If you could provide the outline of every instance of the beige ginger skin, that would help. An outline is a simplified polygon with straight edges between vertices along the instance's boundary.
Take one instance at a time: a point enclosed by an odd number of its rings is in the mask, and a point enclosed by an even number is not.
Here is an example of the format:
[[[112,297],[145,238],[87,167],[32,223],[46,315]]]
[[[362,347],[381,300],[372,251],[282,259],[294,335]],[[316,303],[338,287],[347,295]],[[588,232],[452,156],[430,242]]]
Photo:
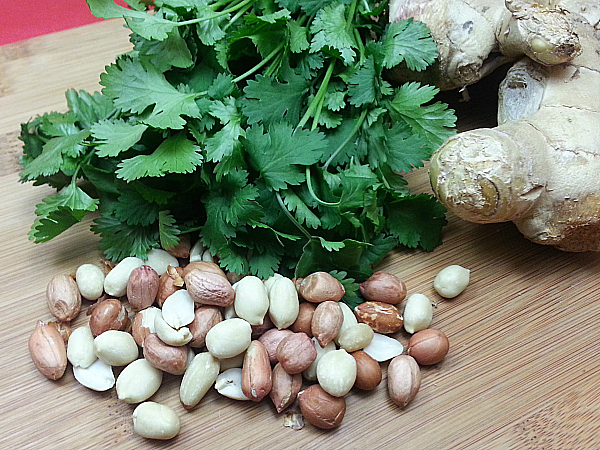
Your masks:
[[[552,66],[544,66],[525,57],[511,68],[500,88],[498,118],[499,126],[462,133],[448,140],[433,156],[430,168],[431,185],[441,201],[451,212],[464,219],[480,223],[513,221],[524,236],[537,243],[548,244],[567,251],[600,251],[600,45],[590,24],[581,19],[574,25],[583,52],[570,62]]]
[[[502,64],[515,60],[499,90],[498,127],[465,132],[452,137],[437,150],[431,160],[430,177],[433,190],[448,210],[465,220],[480,223],[513,221],[524,236],[537,243],[548,244],[567,251],[600,251],[600,1],[590,0],[396,0],[390,5],[390,21],[412,16],[428,25],[439,48],[439,64],[426,74],[427,80],[444,89],[463,87],[475,82]]]
[[[525,55],[544,65],[560,64],[571,60],[582,52],[576,28],[576,19],[573,14],[580,15],[600,31],[600,2],[591,0],[390,0],[390,21],[412,18],[424,22],[429,28],[438,48],[439,57],[437,63],[419,76],[420,80],[446,90],[465,87],[476,82],[502,65],[516,60]],[[402,66],[391,71],[392,78],[403,81],[407,74]]]

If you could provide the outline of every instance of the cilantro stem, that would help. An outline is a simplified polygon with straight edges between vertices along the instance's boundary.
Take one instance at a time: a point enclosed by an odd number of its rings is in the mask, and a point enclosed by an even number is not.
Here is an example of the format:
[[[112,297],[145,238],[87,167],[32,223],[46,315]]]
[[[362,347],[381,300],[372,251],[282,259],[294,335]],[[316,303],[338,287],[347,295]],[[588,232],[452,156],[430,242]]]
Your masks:
[[[332,207],[338,206],[342,203],[340,201],[334,203],[330,202],[326,202],[320,199],[315,193],[312,185],[311,176],[310,166],[306,166],[306,173],[307,187],[309,191],[309,192],[315,201],[319,204],[323,206]]]
[[[358,3],[358,0],[354,0],[351,4],[350,6],[346,24],[346,28],[349,29],[354,26],[354,15],[355,15]]]
[[[327,170],[328,165],[335,159],[340,152],[351,140],[358,131],[362,125],[366,117],[368,111],[365,107],[361,113],[356,122],[353,128],[344,140],[336,149],[327,160],[323,165],[323,170]]]
[[[269,62],[272,58],[276,56],[279,51],[284,47],[285,42],[281,42],[279,45],[264,58],[260,62],[244,73],[240,75],[233,80],[233,83],[237,83],[242,80],[256,72]]]
[[[296,220],[287,208],[284,203],[279,192],[275,192],[276,197],[280,206],[285,214],[288,218],[302,233],[307,239],[311,240],[312,238],[311,234]]]
[[[324,97],[330,80],[335,66],[335,58],[332,58],[329,65],[322,82],[315,96],[309,105],[307,110],[296,127],[296,130],[304,127],[310,118],[320,105],[322,106],[321,102],[323,97]]]
[[[253,6],[252,4],[248,4],[243,8],[238,11],[222,28],[223,31],[225,31],[232,25]]]
[[[182,26],[195,24],[216,19],[220,17],[224,16],[236,11],[241,8],[244,8],[246,5],[254,3],[257,0],[245,0],[236,5],[216,13],[209,16],[192,19],[176,23],[175,26]]]

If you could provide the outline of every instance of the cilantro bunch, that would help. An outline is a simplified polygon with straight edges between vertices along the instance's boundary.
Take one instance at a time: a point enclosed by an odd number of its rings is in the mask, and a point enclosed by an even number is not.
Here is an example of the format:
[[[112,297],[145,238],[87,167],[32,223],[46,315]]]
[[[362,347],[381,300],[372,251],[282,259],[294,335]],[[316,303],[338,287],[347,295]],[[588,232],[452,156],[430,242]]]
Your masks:
[[[431,251],[439,244],[446,211],[431,195],[410,195],[402,174],[422,166],[436,148],[454,132],[455,115],[445,104],[433,101],[438,89],[411,81],[396,87],[385,79],[386,70],[403,63],[409,70],[420,71],[436,61],[437,49],[424,23],[409,20],[388,24],[386,1],[354,0],[164,0],[145,1],[128,0],[129,9],[107,0],[86,0],[93,14],[102,18],[124,18],[134,50],[118,57],[101,75],[102,93],[70,90],[66,93],[68,111],[45,113],[22,125],[21,181],[50,185],[58,190],[38,205],[29,238],[36,242],[48,241],[81,220],[87,212],[98,211],[91,230],[100,235],[100,246],[107,258],[117,261],[131,255],[143,258],[152,247],[173,248],[185,232],[199,237],[227,270],[267,277],[276,271],[302,276],[314,270],[337,271],[359,280],[371,275],[374,265],[397,245]]]

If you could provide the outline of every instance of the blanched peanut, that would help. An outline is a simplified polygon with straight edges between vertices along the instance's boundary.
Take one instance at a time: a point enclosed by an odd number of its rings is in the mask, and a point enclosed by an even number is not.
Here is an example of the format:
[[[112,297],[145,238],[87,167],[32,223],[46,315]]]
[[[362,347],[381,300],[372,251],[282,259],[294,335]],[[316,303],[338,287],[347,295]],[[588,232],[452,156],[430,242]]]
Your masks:
[[[167,406],[154,402],[149,401],[140,404],[136,407],[132,415],[134,426],[134,432],[139,435],[146,438],[164,440],[170,439],[176,436],[180,430],[180,420],[174,410]]]
[[[443,297],[448,298],[452,298],[458,296],[467,286],[470,280],[470,270],[458,265],[451,265],[440,270],[434,279],[433,285],[435,290]]]

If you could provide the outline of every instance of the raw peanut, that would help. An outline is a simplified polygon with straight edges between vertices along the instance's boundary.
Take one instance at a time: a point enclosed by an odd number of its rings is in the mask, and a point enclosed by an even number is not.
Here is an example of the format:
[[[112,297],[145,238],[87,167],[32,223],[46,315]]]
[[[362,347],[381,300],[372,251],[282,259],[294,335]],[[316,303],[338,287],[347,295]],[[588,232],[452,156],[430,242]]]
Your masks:
[[[237,273],[238,272],[232,271],[227,271],[226,273],[226,277],[227,279],[232,285],[240,281],[245,275]]]
[[[269,300],[267,291],[262,280],[255,276],[246,276],[233,286],[235,293],[234,307],[237,316],[245,320],[252,325],[261,325],[268,310],[269,306]]]
[[[313,303],[308,302],[304,302],[299,304],[299,310],[297,318],[294,322],[290,327],[293,332],[298,333],[302,332],[306,334],[310,337],[314,336],[311,329],[312,318],[317,305]]]
[[[189,329],[193,336],[192,340],[188,343],[191,347],[198,348],[204,347],[206,335],[212,327],[223,320],[223,315],[220,308],[215,306],[200,306],[195,311],[194,319],[188,326]]]
[[[162,307],[162,316],[167,324],[176,329],[180,328],[191,323],[195,317],[194,309],[195,307],[194,301],[186,289],[179,289],[164,300]]]
[[[346,408],[346,404],[343,397],[336,397],[329,394],[318,384],[314,384],[303,390],[298,393],[298,403],[305,420],[314,426],[323,429],[333,429],[340,425],[345,414]]]
[[[252,339],[258,339],[263,334],[267,331],[275,327],[274,326],[274,325],[270,318],[268,314],[266,314],[263,319],[263,323],[258,325],[251,325],[252,329]]]
[[[155,317],[155,322],[154,324],[155,332],[162,341],[169,345],[180,346],[187,344],[193,337],[193,335],[187,327],[182,327],[178,329],[175,329],[166,322],[162,314],[157,314]]]
[[[348,352],[352,352],[363,349],[370,344],[374,336],[374,330],[368,325],[363,323],[359,323],[347,328],[346,328],[342,334],[338,336],[338,345]]]
[[[145,401],[157,392],[161,385],[163,377],[163,372],[150,364],[147,360],[142,358],[132,362],[125,367],[118,376],[115,384],[117,396],[120,400],[126,403],[139,403]]]
[[[101,392],[111,389],[115,384],[115,378],[113,372],[112,367],[98,358],[96,361],[86,368],[73,366],[73,373],[76,380],[82,385],[90,389]]]
[[[379,362],[374,359],[365,352],[360,350],[351,353],[352,357],[355,359],[357,367],[357,374],[354,386],[362,390],[372,390],[376,388],[382,380],[382,370]]]
[[[269,306],[269,315],[274,325],[280,329],[285,329],[292,325],[297,319],[299,311],[299,300],[297,291],[294,282],[290,279],[286,277],[280,276],[269,285],[265,284],[268,290]]]
[[[396,339],[389,336],[377,333],[374,333],[373,338],[368,346],[363,349],[367,354],[379,362],[387,361],[401,354],[404,349],[403,345]]]
[[[197,261],[192,261],[185,266],[181,275],[183,278],[193,269],[197,269],[202,271],[209,272],[219,275],[227,279],[226,273],[219,267],[219,265],[213,262],[199,260]]]
[[[190,250],[189,259],[190,262],[194,262],[202,260],[202,255],[205,249],[204,250],[204,246],[202,243],[201,239],[198,239],[192,246]]]
[[[151,333],[155,333],[155,319],[157,315],[161,315],[162,313],[160,309],[153,306],[150,307],[137,312],[134,317],[132,322],[131,331],[132,335],[138,346],[143,347],[143,343],[146,336]]]
[[[180,234],[178,236],[179,240],[178,244],[174,247],[170,247],[166,249],[169,254],[177,258],[189,258],[190,253],[191,249],[191,239],[189,234]]]
[[[265,347],[269,356],[270,364],[276,364],[278,361],[276,353],[277,347],[284,338],[293,334],[292,330],[286,329],[271,328],[261,335],[258,339]]]
[[[156,368],[168,373],[175,375],[180,375],[184,373],[187,365],[189,355],[188,350],[185,346],[172,346],[162,342],[155,333],[151,333],[145,338],[143,348],[143,354],[145,359]]]
[[[278,279],[283,278],[283,275],[282,275],[278,273],[274,273],[272,276],[265,280],[264,281],[265,287],[266,287],[268,292],[269,292],[272,286]],[[295,288],[295,284],[294,282],[294,286]]]
[[[83,264],[76,269],[75,280],[82,297],[88,300],[96,300],[101,297],[104,291],[104,283],[105,275],[101,268],[92,264]]]
[[[242,372],[242,368],[231,368],[226,370],[225,370],[218,375],[215,384],[215,388],[220,394],[232,399],[245,401],[250,400],[243,392],[241,386]]]
[[[401,330],[404,322],[400,310],[392,304],[375,301],[369,301],[359,304],[354,311],[358,321],[369,325],[376,333],[387,334],[395,333]]]
[[[166,299],[167,298],[182,287],[175,284],[175,276],[166,272],[159,276],[159,286],[155,301],[160,308]]]
[[[295,333],[283,339],[279,344],[276,350],[276,355],[279,362],[286,371],[291,374],[300,373],[308,368],[316,358],[317,354],[313,340],[304,333]]]
[[[362,296],[369,301],[376,301],[391,304],[399,304],[406,296],[407,292],[406,287],[404,282],[394,275],[383,271],[379,271],[374,273],[365,281],[359,285],[359,290]]]
[[[302,280],[299,284],[298,291],[301,297],[306,300],[313,303],[320,303],[326,301],[340,301],[345,294],[345,290],[340,281],[327,272],[315,272],[302,279]]]
[[[179,267],[179,262],[175,256],[169,254],[166,250],[161,249],[152,249],[147,253],[146,258],[147,258],[145,264],[150,266],[157,272],[159,276],[167,272],[169,266],[175,267]]]
[[[61,335],[65,344],[67,343],[69,338],[73,331],[72,326],[71,328],[70,323],[56,320],[57,321],[50,321],[46,324],[57,329]]]
[[[167,406],[154,402],[147,401],[138,405],[133,412],[132,416],[134,426],[133,428],[135,433],[145,438],[151,439],[166,440],[171,439],[179,433],[180,429],[180,420],[174,410]]]
[[[223,372],[231,368],[237,368],[241,369],[243,365],[243,361],[245,356],[245,351],[238,355],[228,358],[218,358],[220,365],[220,371]]]
[[[33,331],[29,338],[28,345],[30,354],[35,366],[40,373],[47,378],[55,381],[64,375],[67,365],[67,356],[66,347],[63,338],[56,328],[50,326],[39,320],[35,326]]]
[[[238,317],[235,312],[235,309],[233,303],[232,304],[226,307],[222,308],[223,312],[223,316],[225,320]]]
[[[239,318],[227,319],[217,324],[210,329],[206,336],[205,343],[208,350],[211,354],[217,358],[227,358],[235,356],[245,351],[251,343],[251,327],[249,323],[243,319]]]
[[[184,278],[186,289],[194,301],[198,305],[210,305],[226,307],[233,304],[236,294],[232,286],[227,279],[217,274],[196,269],[191,269]]]
[[[302,386],[302,374],[288,374],[280,364],[276,364],[272,372],[272,388],[269,394],[270,398],[274,405],[278,413],[280,413],[294,403]]]
[[[414,398],[419,390],[421,382],[421,378],[420,369],[417,362],[413,357],[406,355],[399,355],[390,361],[387,372],[388,378],[388,390],[389,396],[394,403],[402,409],[406,407]]]
[[[260,401],[271,391],[272,385],[272,376],[271,365],[269,360],[269,356],[265,347],[259,340],[253,340],[246,350],[242,368],[241,388],[245,396],[256,402]]]
[[[403,326],[406,331],[411,334],[427,328],[431,325],[433,318],[433,307],[431,302],[424,294],[412,294],[407,299],[403,314],[404,322]]]
[[[445,357],[449,350],[449,342],[447,336],[440,330],[430,328],[418,332],[410,337],[407,347],[407,353],[411,356],[421,365],[432,365],[441,362]]]
[[[181,403],[186,410],[190,410],[197,405],[215,382],[220,370],[220,361],[207,352],[201,352],[194,356],[183,376],[180,386],[179,394]]]
[[[109,296],[116,297],[120,297],[126,294],[128,280],[131,273],[135,268],[144,265],[144,261],[136,257],[127,257],[122,260],[105,276],[104,285],[104,290]]]
[[[330,301],[325,301],[318,304],[318,305],[314,312],[311,323],[311,330],[313,335],[321,346],[324,347],[336,337],[342,325],[344,317],[338,302]]]
[[[147,265],[143,265],[132,270],[127,285],[126,293],[128,301],[135,312],[149,307],[154,303],[159,287],[159,275],[153,268]]]
[[[347,328],[358,323],[356,316],[352,309],[348,305],[343,302],[338,302],[338,306],[339,305],[343,313],[344,318],[343,319],[342,325],[338,333],[338,336],[333,340],[337,343],[338,338],[344,331]]]
[[[459,295],[468,285],[470,278],[470,270],[458,265],[451,265],[440,270],[434,279],[433,286],[437,293],[443,297],[448,298],[453,298]]]
[[[324,347],[321,347],[314,336],[312,339],[314,343],[317,354],[315,359],[308,368],[303,371],[302,375],[306,380],[311,381],[317,381],[317,370],[318,364],[322,356],[326,353],[330,351],[336,350],[336,346],[333,341],[329,343]]]
[[[342,348],[325,353],[321,358],[317,366],[317,379],[320,386],[332,396],[341,397],[348,393],[355,383],[357,372],[356,362],[354,358]]]
[[[129,321],[127,310],[121,301],[117,299],[108,299],[101,302],[95,306],[89,320],[89,325],[92,332],[96,336],[97,336],[109,330],[124,330],[126,327]]]
[[[94,337],[89,327],[85,326],[82,326],[77,328],[72,332],[67,345],[67,357],[69,362],[75,367],[88,368],[97,358],[94,348]]]
[[[97,336],[94,340],[94,350],[97,357],[108,365],[115,366],[125,366],[138,358],[139,354],[139,350],[137,345],[131,334],[124,331],[113,330],[109,330]]]
[[[69,322],[78,316],[81,310],[82,299],[76,282],[70,275],[58,274],[51,279],[46,289],[46,299],[50,313],[60,321]]]

